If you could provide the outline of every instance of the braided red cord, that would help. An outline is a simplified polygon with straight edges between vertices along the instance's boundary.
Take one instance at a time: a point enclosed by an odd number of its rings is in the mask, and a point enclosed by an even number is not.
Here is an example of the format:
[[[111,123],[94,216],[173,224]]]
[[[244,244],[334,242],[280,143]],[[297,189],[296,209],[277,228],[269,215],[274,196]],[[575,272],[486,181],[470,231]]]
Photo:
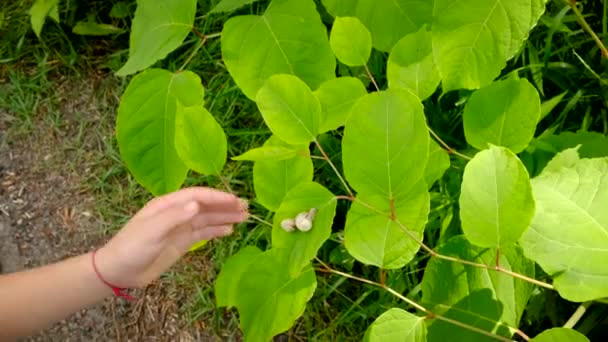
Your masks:
[[[96,265],[96,261],[95,259],[97,250],[92,251],[92,262],[93,268],[99,280],[109,287],[117,297],[123,298],[129,301],[133,301],[137,298],[135,298],[131,296],[127,293],[125,292],[129,289],[125,288],[121,288],[114,285],[105,280],[103,276],[100,273]]]

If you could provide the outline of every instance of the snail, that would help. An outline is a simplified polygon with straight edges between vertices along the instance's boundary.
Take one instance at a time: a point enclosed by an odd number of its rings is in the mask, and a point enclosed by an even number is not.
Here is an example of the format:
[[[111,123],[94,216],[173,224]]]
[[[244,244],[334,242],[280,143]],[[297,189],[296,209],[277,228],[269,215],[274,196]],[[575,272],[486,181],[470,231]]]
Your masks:
[[[287,232],[291,232],[295,230],[295,228],[303,232],[310,231],[313,225],[313,221],[315,217],[317,210],[316,208],[312,208],[308,211],[302,212],[297,215],[295,219],[289,218],[286,219],[281,222],[281,227]]]

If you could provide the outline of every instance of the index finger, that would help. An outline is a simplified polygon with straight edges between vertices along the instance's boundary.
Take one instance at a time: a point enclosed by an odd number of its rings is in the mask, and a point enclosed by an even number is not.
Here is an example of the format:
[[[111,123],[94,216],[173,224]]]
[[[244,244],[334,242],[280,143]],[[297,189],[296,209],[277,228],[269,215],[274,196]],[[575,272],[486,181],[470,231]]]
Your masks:
[[[185,205],[190,202],[194,201],[198,203],[203,209],[226,212],[235,211],[241,211],[246,209],[242,201],[236,196],[232,194],[214,189],[205,187],[190,187],[158,197],[152,200],[138,212],[137,217],[145,217],[172,206],[179,205]]]

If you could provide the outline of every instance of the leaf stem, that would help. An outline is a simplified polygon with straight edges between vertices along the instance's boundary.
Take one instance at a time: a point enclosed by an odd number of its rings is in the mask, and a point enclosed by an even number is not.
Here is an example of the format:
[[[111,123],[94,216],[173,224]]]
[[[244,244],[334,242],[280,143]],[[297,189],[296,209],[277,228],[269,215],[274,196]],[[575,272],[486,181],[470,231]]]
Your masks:
[[[340,173],[337,168],[328,156],[327,154],[319,142],[315,138],[314,142],[317,147],[321,153],[323,157],[324,160],[328,162],[328,163],[335,173],[343,185],[350,197],[355,198],[354,194],[350,188],[345,180]]]
[[[321,260],[317,258],[316,259],[324,268],[318,268],[315,270],[322,272],[335,274],[367,284],[381,288],[415,308],[425,313],[428,318],[440,320],[453,325],[490,337],[500,341],[510,342],[512,340],[461,322],[434,313],[425,307],[410,299],[404,296],[400,293],[384,284],[373,281],[333,269]],[[496,322],[499,324],[505,326],[511,330],[516,332],[521,330],[511,327],[501,322]],[[526,337],[528,336],[522,333]]]
[[[364,67],[368,77],[370,79],[374,86],[376,90],[376,91],[380,91],[380,89],[376,81],[366,63],[364,66]]]
[[[575,15],[579,23],[583,28],[593,39],[597,45],[600,49],[603,57],[608,59],[608,51],[602,41],[593,30],[587,22],[577,6],[577,0],[564,0],[571,8]]]
[[[178,71],[182,71],[192,60],[197,53],[204,44],[205,42],[205,40],[199,40],[197,45],[196,46],[192,51],[188,57],[181,66],[178,70]]]
[[[573,314],[564,325],[563,328],[566,328],[573,329],[574,327],[582,317],[592,303],[592,301],[589,301],[585,302],[580,304],[580,305]]]
[[[253,218],[252,219],[261,223],[267,225],[271,227],[273,227],[273,224],[263,219],[258,216],[251,214],[249,214],[249,218]]]
[[[456,155],[462,158],[467,160],[471,160],[472,158],[459,152],[452,148],[439,137],[433,130],[430,126],[427,126],[428,130],[437,142],[443,146],[447,151],[448,153]]]

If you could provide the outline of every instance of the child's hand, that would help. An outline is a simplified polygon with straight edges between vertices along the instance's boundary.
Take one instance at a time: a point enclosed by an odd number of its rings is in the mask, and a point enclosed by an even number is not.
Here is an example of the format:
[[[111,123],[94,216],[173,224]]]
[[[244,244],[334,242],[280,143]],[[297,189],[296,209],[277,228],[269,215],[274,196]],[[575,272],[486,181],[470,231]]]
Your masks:
[[[96,253],[96,263],[100,273],[108,282],[121,287],[141,287],[156,279],[188,251],[194,243],[232,234],[233,224],[244,221],[247,217],[247,204],[234,195],[206,188],[197,187],[181,190],[152,200],[134,216],[118,234]]]

